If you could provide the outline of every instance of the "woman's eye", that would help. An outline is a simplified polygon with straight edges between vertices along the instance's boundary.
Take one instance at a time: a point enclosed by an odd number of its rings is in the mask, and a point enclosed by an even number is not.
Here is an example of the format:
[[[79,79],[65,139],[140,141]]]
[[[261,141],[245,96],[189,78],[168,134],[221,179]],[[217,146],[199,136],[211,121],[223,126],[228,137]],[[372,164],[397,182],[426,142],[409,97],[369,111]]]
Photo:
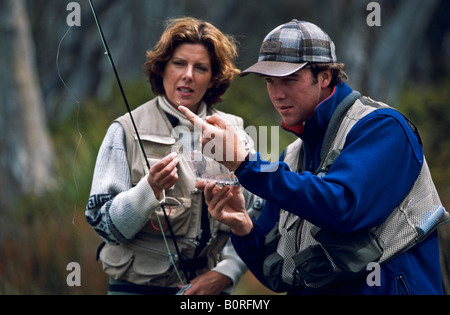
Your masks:
[[[204,66],[197,66],[198,67],[196,68],[202,72],[207,72],[208,70],[208,68]]]

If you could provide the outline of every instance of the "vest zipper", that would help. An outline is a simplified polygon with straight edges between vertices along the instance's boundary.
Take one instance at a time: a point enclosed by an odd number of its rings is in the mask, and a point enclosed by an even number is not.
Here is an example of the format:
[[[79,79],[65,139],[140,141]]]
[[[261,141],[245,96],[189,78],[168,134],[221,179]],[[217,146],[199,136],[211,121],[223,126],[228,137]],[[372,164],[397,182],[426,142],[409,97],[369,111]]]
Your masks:
[[[302,218],[297,229],[296,242],[296,247],[295,251],[298,252],[300,248],[301,236],[302,229],[304,221]]]

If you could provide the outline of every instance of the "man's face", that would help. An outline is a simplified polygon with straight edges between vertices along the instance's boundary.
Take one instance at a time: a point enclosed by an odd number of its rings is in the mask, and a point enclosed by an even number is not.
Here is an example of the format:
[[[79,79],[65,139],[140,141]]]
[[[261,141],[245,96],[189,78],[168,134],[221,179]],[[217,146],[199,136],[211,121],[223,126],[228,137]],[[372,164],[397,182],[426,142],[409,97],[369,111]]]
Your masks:
[[[275,108],[281,116],[283,122],[288,126],[295,126],[303,122],[311,116],[312,116],[317,105],[325,98],[321,75],[319,73],[319,79],[315,81],[310,69],[302,69],[290,75],[283,77],[264,77],[267,83],[267,88],[269,96]]]

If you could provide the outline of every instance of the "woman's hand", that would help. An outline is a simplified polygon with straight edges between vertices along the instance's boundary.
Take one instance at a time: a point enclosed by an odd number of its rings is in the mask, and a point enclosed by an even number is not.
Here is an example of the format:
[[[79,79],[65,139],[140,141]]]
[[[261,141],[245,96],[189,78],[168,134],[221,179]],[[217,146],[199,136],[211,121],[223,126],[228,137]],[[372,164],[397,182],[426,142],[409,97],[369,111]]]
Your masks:
[[[152,165],[147,179],[155,194],[156,198],[159,198],[164,189],[168,189],[173,186],[177,182],[178,178],[177,170],[176,166],[178,165],[179,161],[177,154],[173,152],[164,158],[160,161]]]
[[[205,201],[208,206],[208,210],[213,218],[222,223],[229,226],[235,235],[242,236],[249,234],[253,227],[253,223],[245,208],[245,200],[240,186],[230,186],[220,187],[213,183],[205,181],[198,181],[195,187],[204,191]]]
[[[225,289],[233,283],[230,278],[217,272],[213,271],[209,271],[205,273],[198,276],[191,281],[192,287],[186,291],[184,295],[218,295]],[[178,287],[181,289],[181,286]]]

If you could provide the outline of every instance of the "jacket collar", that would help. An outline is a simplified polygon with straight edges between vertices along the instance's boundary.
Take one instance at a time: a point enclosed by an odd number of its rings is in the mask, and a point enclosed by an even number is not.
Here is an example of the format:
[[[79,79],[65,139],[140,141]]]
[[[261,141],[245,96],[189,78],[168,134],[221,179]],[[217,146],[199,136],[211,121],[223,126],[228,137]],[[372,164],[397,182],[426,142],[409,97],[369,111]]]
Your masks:
[[[342,101],[354,91],[345,83],[338,84],[331,95],[317,106],[313,115],[306,120],[301,126],[286,128],[282,123],[282,127],[288,131],[294,133],[304,142],[307,153],[306,162],[309,167],[308,169],[315,169],[320,161],[320,152],[325,135],[327,131],[328,125],[335,110]]]
[[[296,126],[288,127],[283,123],[281,124],[282,128],[288,131],[293,133],[304,140],[312,136],[315,138],[318,136],[317,131],[322,130],[325,134],[326,128],[336,107],[350,94],[352,93],[352,89],[344,82],[335,87],[331,95],[326,99],[319,104],[317,106],[313,115],[304,122]]]

